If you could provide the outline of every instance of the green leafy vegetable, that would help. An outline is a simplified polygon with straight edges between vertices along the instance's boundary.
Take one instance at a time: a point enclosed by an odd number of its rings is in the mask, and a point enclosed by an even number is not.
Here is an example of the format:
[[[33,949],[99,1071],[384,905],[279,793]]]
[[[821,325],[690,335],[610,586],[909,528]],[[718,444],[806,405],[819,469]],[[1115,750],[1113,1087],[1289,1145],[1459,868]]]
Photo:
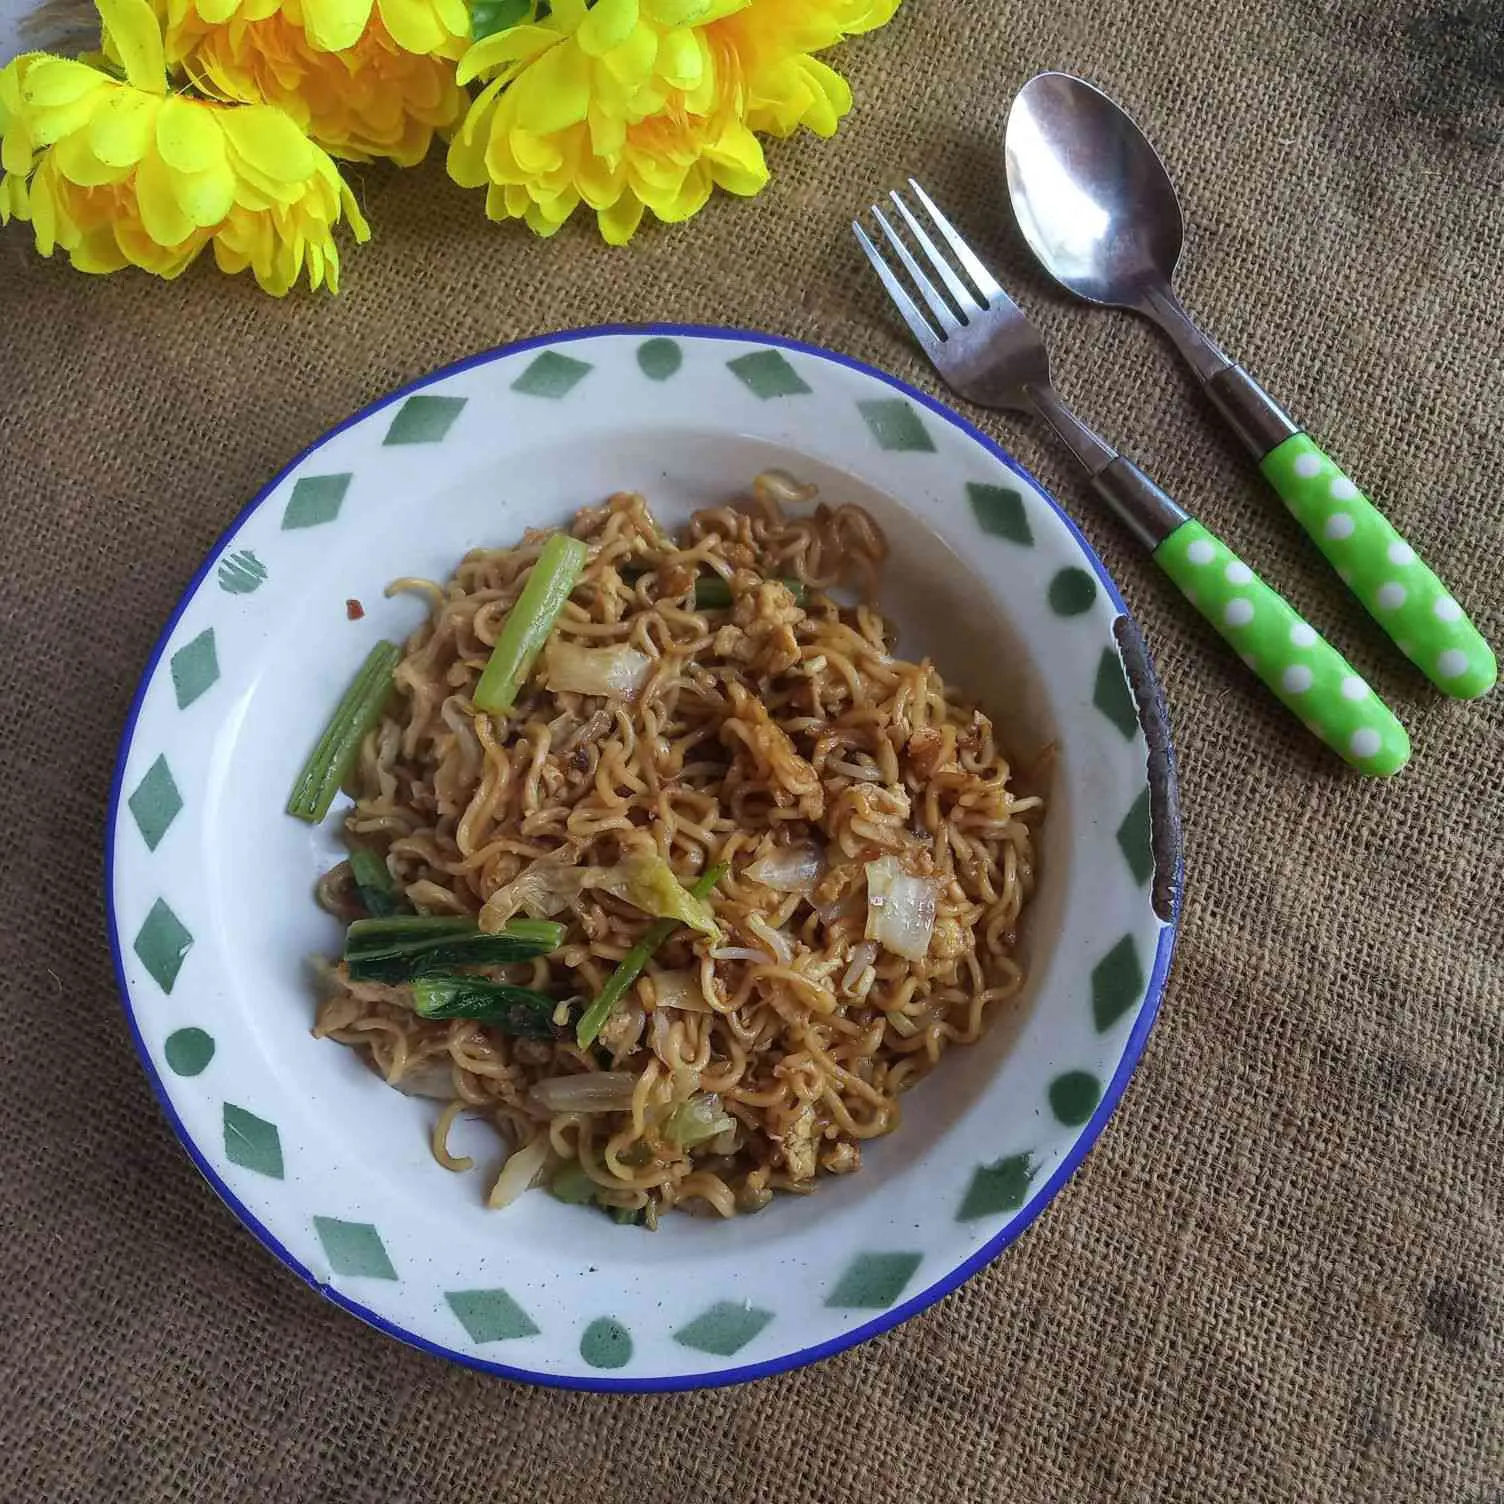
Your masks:
[[[549,637],[583,569],[589,551],[583,542],[560,532],[548,538],[530,572],[521,594],[507,615],[475,694],[476,707],[492,715],[510,711],[537,657]]]
[[[389,642],[376,643],[336,708],[293,786],[286,809],[289,814],[315,824],[323,819],[356,758],[362,741],[377,721],[392,688],[394,671],[402,653],[398,646]]]
[[[459,1018],[479,1021],[510,1035],[534,1038],[552,1038],[554,1034],[553,1015],[558,1005],[554,999],[532,990],[470,976],[446,975],[424,975],[413,981],[414,1007],[420,1017],[439,1020]]]
[[[616,881],[600,884],[640,909],[663,919],[686,925],[718,941],[722,936],[710,905],[692,889],[685,889],[667,862],[655,853],[634,853],[619,865]]]
[[[614,1222],[623,1225],[641,1226],[645,1220],[646,1209],[641,1207],[635,1208],[613,1206],[606,1209]]]
[[[368,915],[374,918],[385,918],[400,914],[406,906],[392,879],[385,862],[367,847],[357,847],[351,850],[349,862],[359,898]]]
[[[720,1097],[714,1093],[699,1093],[673,1110],[664,1124],[664,1136],[671,1142],[687,1148],[717,1137],[720,1133],[736,1128],[735,1120],[724,1112]]]
[[[564,942],[565,926],[547,921],[516,919],[495,935],[481,932],[472,919],[443,916],[398,916],[354,921],[346,932],[344,959],[352,981],[400,982],[457,966],[496,965],[529,960],[557,949]]]
[[[703,611],[729,609],[734,601],[729,582],[715,573],[698,577],[695,587],[695,604],[697,609]],[[803,582],[788,578],[778,581],[788,588],[800,606],[806,605],[808,592]]]
[[[595,1042],[616,1005],[636,981],[652,956],[683,922],[676,918],[662,918],[653,924],[620,962],[595,1000],[580,1018],[576,1032],[577,1044],[586,1049]],[[730,864],[720,863],[708,870],[688,890],[688,895],[708,908],[708,900],[715,887],[728,870]]]
[[[549,1193],[562,1202],[574,1205],[586,1204],[594,1200],[598,1188],[578,1159],[567,1161],[554,1175],[549,1184]]]

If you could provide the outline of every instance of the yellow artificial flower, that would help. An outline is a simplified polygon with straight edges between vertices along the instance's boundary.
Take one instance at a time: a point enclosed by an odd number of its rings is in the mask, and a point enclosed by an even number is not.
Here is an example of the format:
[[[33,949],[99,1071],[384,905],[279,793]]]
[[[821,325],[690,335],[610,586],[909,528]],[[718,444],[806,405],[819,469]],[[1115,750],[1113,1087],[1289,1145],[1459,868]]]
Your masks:
[[[286,294],[306,268],[309,284],[337,290],[339,261],[332,228],[345,214],[357,241],[368,239],[369,229],[333,163],[282,111],[267,105],[221,105],[167,92],[161,31],[147,0],[99,0],[99,8],[126,76],[123,82],[87,64],[39,53],[24,54],[0,70],[0,221],[29,220],[41,255],[61,248],[80,271],[109,272],[131,264],[164,277],[175,277],[209,244],[222,271],[250,270],[265,291]]]
[[[648,209],[664,222],[679,222],[701,209],[715,186],[741,196],[758,193],[770,176],[755,130],[786,137],[801,125],[828,137],[852,104],[845,80],[810,53],[889,20],[897,0],[557,0],[543,18],[521,22],[478,42],[460,61],[459,81],[490,77],[449,146],[448,171],[461,186],[487,188],[487,213],[492,219],[522,218],[540,235],[553,234],[582,202],[595,211],[601,234],[611,244],[626,243]]]
[[[426,156],[435,131],[449,131],[462,116],[467,99],[455,80],[454,61],[469,43],[469,14],[462,0],[365,0],[364,5],[337,5],[328,0],[154,0],[163,26],[167,66],[184,71],[202,93],[225,101],[279,105],[313,139],[335,155],[355,160],[385,157],[410,167]]]
[[[466,0],[157,0],[171,48],[173,37],[189,38],[237,21],[244,24],[265,20],[280,14],[305,33],[312,48],[327,52],[340,52],[355,46],[375,19],[397,47],[412,54],[457,57],[470,37],[470,18]]]

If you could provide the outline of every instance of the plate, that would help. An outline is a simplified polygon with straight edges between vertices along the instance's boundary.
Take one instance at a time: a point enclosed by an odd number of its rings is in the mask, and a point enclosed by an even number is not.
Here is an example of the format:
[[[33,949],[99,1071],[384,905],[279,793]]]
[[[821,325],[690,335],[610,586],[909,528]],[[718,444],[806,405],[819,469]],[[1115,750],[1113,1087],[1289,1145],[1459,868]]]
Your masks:
[[[366,409],[303,453],[246,508],[196,574],[155,649],[130,711],[112,792],[108,852],[111,937],[124,1002],[145,1068],[186,1151],[251,1232],[317,1291],[382,1330],[444,1356],[517,1379],[595,1389],[663,1390],[748,1379],[808,1362],[888,1329],[950,1291],[1017,1237],[1071,1173],[1110,1115],[1150,1031],[1173,947],[1181,862],[1169,746],[1152,674],[1118,591],[1078,531],[1026,471],[960,417],[900,382],[836,354],[755,333],[667,326],[589,330],[534,339],[450,367]],[[434,1105],[390,1091],[347,1050],[313,1038],[307,956],[338,949],[338,927],[312,903],[312,883],[340,854],[335,816],[315,831],[281,814],[296,769],[372,642],[418,626],[422,602],[382,595],[398,575],[445,577],[469,547],[507,544],[619,489],[640,489],[667,523],[740,493],[770,464],[868,507],[887,530],[894,554],[883,596],[907,657],[926,653],[998,719],[1000,739],[1020,759],[1055,746],[1036,892],[1022,939],[1030,980],[1020,1007],[906,1097],[903,1127],[866,1153],[863,1172],[733,1223],[672,1216],[653,1234],[534,1193],[499,1213],[483,1208],[484,1176],[445,1173],[427,1148]],[[456,1145],[498,1162],[489,1129]]]

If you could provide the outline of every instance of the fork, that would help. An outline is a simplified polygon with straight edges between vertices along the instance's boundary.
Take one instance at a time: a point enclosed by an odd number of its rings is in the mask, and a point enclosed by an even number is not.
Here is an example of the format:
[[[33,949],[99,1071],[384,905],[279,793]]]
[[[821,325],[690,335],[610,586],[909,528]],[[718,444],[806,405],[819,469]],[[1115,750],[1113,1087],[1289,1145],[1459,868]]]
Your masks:
[[[923,309],[859,220],[852,223],[855,235],[895,306],[943,381],[958,394],[979,406],[1040,417],[1086,472],[1095,493],[1141,543],[1188,601],[1289,711],[1355,769],[1369,777],[1396,774],[1410,758],[1410,739],[1391,711],[1337,651],[1223,543],[1075,415],[1052,385],[1048,351],[1041,336],[917,181],[908,184],[927,217],[928,229],[898,191],[889,196],[929,272],[876,204],[870,209],[883,238],[924,305]]]

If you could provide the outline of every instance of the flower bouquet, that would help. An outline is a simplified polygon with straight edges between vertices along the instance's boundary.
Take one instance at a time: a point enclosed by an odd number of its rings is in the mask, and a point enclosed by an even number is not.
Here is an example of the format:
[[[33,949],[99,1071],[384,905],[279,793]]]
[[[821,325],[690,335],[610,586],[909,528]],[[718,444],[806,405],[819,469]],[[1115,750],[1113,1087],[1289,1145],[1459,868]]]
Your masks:
[[[583,206],[612,245],[630,241],[647,214],[671,224],[697,214],[716,190],[755,195],[770,179],[760,136],[787,137],[801,128],[829,137],[852,105],[850,88],[818,53],[890,20],[900,0],[94,0],[51,0],[34,20],[59,36],[92,26],[94,41],[80,57],[29,51],[0,68],[0,220],[28,222],[41,255],[63,251],[78,270],[103,273],[131,265],[170,279],[209,248],[222,271],[250,270],[261,287],[280,296],[301,281],[337,291],[340,265],[336,226],[363,242],[370,231],[338,163],[388,160],[409,168],[426,158],[436,136],[447,144],[446,167],[457,184],[484,192],[485,213],[551,236]]]

